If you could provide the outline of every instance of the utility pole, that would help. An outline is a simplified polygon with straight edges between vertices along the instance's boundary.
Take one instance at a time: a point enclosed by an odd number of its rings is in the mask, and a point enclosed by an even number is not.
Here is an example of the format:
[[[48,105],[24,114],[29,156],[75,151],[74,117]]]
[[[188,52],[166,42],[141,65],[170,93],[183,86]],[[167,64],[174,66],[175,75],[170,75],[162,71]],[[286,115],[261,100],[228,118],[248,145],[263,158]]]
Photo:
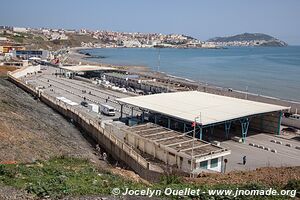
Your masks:
[[[194,127],[193,134],[192,149],[191,156],[191,172],[190,177],[194,178],[193,168],[193,164],[194,150],[195,137],[196,133],[196,120],[199,119],[200,119],[200,124],[201,122],[201,113],[200,111],[200,115],[194,118],[194,124],[193,122]]]

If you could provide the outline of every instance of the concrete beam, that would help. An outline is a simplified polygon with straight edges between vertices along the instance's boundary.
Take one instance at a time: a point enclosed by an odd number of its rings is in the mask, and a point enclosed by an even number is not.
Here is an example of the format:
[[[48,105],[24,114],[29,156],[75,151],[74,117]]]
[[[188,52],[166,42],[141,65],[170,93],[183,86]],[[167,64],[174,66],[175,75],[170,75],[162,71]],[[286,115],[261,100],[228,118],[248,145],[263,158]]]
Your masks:
[[[184,141],[171,144],[165,146],[169,147],[174,146],[185,143],[192,142],[194,140],[198,140],[196,138],[194,139]]]
[[[144,135],[143,136],[143,137],[147,137],[152,136],[163,134],[173,132],[172,130],[168,130],[170,131],[166,131],[155,133]]]
[[[152,127],[151,128],[140,130],[134,132],[138,133],[145,132],[147,131],[154,130],[162,129],[162,127]]]
[[[201,145],[195,146],[194,149],[200,148],[203,147],[212,145],[210,144],[203,144]],[[194,148],[192,147],[190,147],[185,149],[179,150],[181,152],[191,150]]]
[[[145,124],[136,126],[132,127],[129,127],[128,130],[132,130],[134,128],[138,128],[148,126],[148,124]]]
[[[171,139],[176,138],[183,137],[186,135],[175,135],[177,136],[173,136],[165,138],[157,139],[158,140],[154,140],[152,141],[157,142]]]

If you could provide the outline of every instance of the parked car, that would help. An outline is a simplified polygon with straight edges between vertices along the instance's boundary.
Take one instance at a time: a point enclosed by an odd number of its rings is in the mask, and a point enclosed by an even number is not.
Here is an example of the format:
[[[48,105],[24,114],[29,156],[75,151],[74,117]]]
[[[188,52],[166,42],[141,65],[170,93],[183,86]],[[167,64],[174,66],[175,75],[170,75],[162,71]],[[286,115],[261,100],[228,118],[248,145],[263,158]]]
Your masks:
[[[111,116],[115,116],[115,108],[106,104],[101,104],[100,107],[100,112],[105,115]]]
[[[82,101],[80,104],[85,107],[88,107],[88,103],[86,101]]]

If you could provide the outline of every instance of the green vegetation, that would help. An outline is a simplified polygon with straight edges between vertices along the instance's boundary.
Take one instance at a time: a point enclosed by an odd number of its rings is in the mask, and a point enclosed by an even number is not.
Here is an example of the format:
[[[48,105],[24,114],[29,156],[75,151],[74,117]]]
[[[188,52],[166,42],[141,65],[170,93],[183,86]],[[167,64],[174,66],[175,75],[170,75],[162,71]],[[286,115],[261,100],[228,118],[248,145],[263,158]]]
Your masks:
[[[53,198],[69,195],[100,194],[107,195],[111,193],[112,188],[117,187],[124,188],[122,187],[139,188],[138,184],[123,179],[118,176],[111,174],[107,172],[101,173],[86,160],[71,158],[55,158],[48,161],[41,162],[37,162],[33,164],[4,165],[0,165],[0,183],[18,188],[21,188],[40,197],[46,196],[50,196]]]
[[[58,157],[60,158],[54,158],[48,161],[40,161],[30,164],[20,164],[0,165],[0,184],[3,184],[26,190],[27,192],[32,193],[40,197],[50,196],[52,198],[58,198],[69,195],[73,195],[77,196],[82,195],[93,195],[97,194],[102,195],[111,195],[112,189],[117,187],[124,193],[125,188],[136,189],[146,189],[148,186],[142,183],[138,183],[127,180],[119,176],[106,172],[101,172],[87,160],[72,158]],[[180,189],[190,188],[195,189],[199,189],[202,191],[207,191],[210,189],[230,189],[235,190],[236,188],[243,189],[269,189],[266,187],[257,183],[250,183],[246,185],[239,186],[235,185],[215,185],[215,186],[191,184],[182,181],[180,177],[172,175],[173,176],[163,176],[160,183],[154,184],[151,186],[151,190],[160,190],[164,191],[165,188]],[[220,196],[211,196],[200,193],[200,199],[287,199],[287,196],[272,196],[268,197],[250,196],[241,196],[237,198]],[[292,180],[287,184],[286,189],[299,189],[299,181]],[[178,196],[168,196],[166,197],[178,199]]]

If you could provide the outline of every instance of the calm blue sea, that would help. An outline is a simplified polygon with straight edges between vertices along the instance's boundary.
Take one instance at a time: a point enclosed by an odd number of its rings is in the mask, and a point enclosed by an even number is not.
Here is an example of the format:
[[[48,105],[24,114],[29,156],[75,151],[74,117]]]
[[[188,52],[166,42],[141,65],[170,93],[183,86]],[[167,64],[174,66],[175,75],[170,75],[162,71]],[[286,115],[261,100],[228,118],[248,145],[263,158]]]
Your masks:
[[[245,91],[247,87],[249,92],[291,100],[300,101],[300,46],[291,46],[287,47],[234,47],[226,49],[160,49],[160,71],[172,75],[182,77],[223,87],[230,87],[235,89]],[[103,56],[106,58],[88,58],[98,62],[125,65],[139,65],[146,66],[156,71],[158,70],[158,49],[122,48],[110,49],[95,49],[83,50],[84,53],[89,53],[94,56]]]

